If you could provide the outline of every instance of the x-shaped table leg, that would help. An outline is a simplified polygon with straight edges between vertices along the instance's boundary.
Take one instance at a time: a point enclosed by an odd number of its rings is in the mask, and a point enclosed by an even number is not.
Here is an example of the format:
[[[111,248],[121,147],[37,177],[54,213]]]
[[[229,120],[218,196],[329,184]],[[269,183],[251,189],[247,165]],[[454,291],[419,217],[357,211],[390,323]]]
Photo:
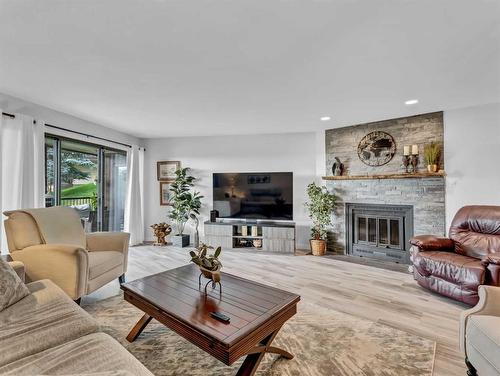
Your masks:
[[[292,359],[294,356],[288,352],[282,349],[270,345],[281,328],[278,329],[265,338],[261,341],[260,345],[252,349],[248,352],[246,357],[243,363],[237,372],[236,376],[253,376],[255,373],[263,357],[267,353],[272,353],[280,355],[287,359]]]

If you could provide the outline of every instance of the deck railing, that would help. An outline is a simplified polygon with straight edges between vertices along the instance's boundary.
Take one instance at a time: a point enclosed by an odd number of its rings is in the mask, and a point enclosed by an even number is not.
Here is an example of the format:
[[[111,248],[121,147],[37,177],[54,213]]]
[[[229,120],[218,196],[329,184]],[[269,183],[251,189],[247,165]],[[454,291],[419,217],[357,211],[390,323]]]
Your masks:
[[[71,206],[87,204],[91,205],[93,197],[72,197],[70,198],[60,198],[61,206]]]

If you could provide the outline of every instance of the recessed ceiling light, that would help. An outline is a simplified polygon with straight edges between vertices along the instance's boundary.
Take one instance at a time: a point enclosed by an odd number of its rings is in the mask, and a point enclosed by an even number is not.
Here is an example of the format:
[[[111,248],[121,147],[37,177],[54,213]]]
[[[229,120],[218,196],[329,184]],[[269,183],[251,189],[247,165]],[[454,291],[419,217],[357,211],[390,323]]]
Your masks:
[[[407,105],[411,105],[416,104],[419,102],[418,99],[413,99],[405,101],[406,106]]]
[[[322,121],[327,121],[331,120],[331,117],[329,116],[324,116],[319,119]]]

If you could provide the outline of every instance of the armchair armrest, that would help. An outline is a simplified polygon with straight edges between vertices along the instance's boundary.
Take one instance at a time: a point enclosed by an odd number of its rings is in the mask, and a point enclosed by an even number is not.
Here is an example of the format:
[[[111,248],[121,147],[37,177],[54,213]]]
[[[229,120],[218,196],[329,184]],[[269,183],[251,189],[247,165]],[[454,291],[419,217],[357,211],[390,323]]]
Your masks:
[[[410,244],[416,247],[421,251],[438,251],[453,252],[455,248],[455,244],[453,240],[446,238],[441,238],[431,235],[419,235],[421,236],[416,236],[410,239]]]
[[[486,266],[490,264],[500,265],[500,254],[493,253],[486,256],[482,259],[482,264]]]
[[[130,234],[125,232],[96,232],[86,234],[87,244],[87,249],[92,252],[105,251],[115,251],[123,253],[123,273],[127,272],[128,260],[128,254],[129,242]]]
[[[87,245],[87,249],[90,251],[115,251],[124,253],[128,252],[129,240],[130,234],[125,232],[97,232],[93,233],[86,233]]]
[[[19,261],[11,261],[7,263],[13,268],[13,269],[22,281],[25,282],[25,267],[23,263]]]
[[[478,290],[479,300],[476,306],[468,310],[462,311],[460,318],[459,339],[460,350],[466,355],[465,337],[467,322],[468,318],[472,315],[481,315],[500,316],[500,287],[481,285]]]
[[[26,269],[26,275],[30,281],[34,281],[44,279],[49,279],[62,289],[74,300],[79,298],[85,294],[88,276],[88,252],[84,249],[75,245],[59,244],[42,244],[32,246],[13,252],[12,257],[14,260],[23,262]]]

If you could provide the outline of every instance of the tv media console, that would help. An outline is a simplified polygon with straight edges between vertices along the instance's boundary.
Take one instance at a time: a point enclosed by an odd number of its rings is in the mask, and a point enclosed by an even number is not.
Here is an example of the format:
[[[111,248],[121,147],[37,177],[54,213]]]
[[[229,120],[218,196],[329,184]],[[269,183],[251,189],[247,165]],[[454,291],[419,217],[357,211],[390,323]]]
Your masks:
[[[276,222],[256,222],[236,221],[232,220],[230,221],[224,221],[212,222],[208,221],[204,222],[204,238],[206,243],[215,247],[221,246],[223,250],[234,249],[249,249],[285,253],[295,253],[295,223],[291,222],[286,222],[282,223]]]

